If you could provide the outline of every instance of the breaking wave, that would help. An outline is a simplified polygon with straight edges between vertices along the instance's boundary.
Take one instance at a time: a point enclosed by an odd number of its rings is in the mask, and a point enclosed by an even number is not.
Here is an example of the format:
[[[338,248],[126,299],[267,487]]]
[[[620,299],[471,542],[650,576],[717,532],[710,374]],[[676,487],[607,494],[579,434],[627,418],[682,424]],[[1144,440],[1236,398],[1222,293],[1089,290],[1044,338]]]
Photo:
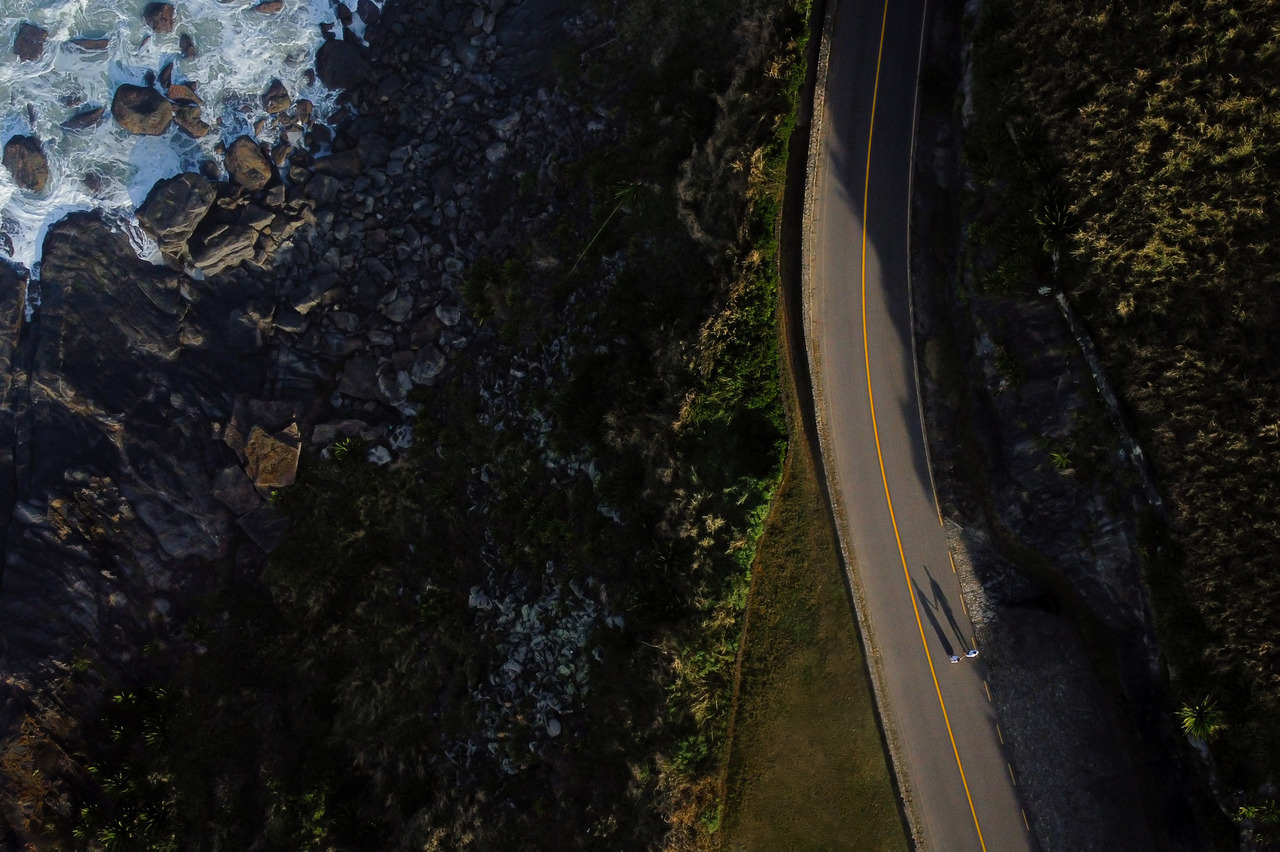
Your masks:
[[[0,167],[0,251],[38,275],[39,249],[48,227],[72,211],[98,208],[129,218],[157,180],[198,168],[201,161],[217,159],[216,146],[245,133],[255,136],[255,128],[266,116],[261,97],[273,79],[284,83],[292,97],[311,100],[316,120],[324,121],[333,109],[335,96],[308,72],[323,38],[319,24],[336,20],[331,0],[286,0],[275,14],[255,10],[256,0],[173,0],[175,24],[171,33],[154,32],[143,20],[143,0],[6,0],[0,4],[0,145],[17,135],[37,136],[50,165],[46,189],[37,195],[18,186],[8,170]],[[122,129],[109,117],[113,91],[122,83],[145,85],[171,63],[171,81],[191,85],[202,102],[202,119],[213,128],[205,138],[193,138],[174,124],[161,136],[135,136]],[[25,62],[14,52],[15,40],[24,23],[43,29],[48,35],[39,57]],[[102,120],[83,130],[64,129],[63,122],[99,107],[106,108]],[[186,56],[182,49],[184,39],[190,39]],[[354,32],[363,33],[357,17]]]

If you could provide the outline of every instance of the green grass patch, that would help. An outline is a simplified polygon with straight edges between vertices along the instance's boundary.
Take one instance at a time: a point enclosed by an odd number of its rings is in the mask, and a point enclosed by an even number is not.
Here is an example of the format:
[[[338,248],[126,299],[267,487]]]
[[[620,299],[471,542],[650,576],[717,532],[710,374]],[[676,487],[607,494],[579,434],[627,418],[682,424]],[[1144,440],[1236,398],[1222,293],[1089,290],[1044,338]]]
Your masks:
[[[734,850],[906,850],[908,846],[899,815],[874,710],[874,700],[833,535],[808,448],[803,441],[793,441],[790,461],[757,555],[741,664],[739,699],[728,761],[722,847]]]

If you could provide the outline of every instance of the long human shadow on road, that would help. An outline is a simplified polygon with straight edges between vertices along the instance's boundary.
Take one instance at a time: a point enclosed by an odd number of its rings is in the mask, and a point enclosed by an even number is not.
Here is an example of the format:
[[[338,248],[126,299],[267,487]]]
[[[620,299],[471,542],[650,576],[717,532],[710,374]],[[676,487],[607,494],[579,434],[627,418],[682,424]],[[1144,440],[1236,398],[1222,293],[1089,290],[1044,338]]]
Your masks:
[[[927,597],[913,577],[911,583],[922,609],[935,632],[947,657],[955,656],[956,652],[950,641],[949,637],[936,617],[934,605]]]
[[[950,627],[954,634],[959,645],[963,649],[968,649],[970,644],[958,624],[950,605],[941,586],[931,573],[926,565],[924,569],[929,579],[931,592],[933,596],[933,602],[944,614]]]

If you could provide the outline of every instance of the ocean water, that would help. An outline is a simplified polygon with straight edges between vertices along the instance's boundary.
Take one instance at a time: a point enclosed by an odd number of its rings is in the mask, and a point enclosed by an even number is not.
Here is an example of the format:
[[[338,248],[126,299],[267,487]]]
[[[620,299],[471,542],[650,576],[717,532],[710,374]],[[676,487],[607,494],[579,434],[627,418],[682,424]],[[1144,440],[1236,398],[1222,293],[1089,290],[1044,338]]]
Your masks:
[[[138,228],[133,212],[157,180],[196,168],[202,159],[215,158],[214,146],[246,133],[253,136],[255,121],[267,117],[260,100],[273,78],[283,81],[293,98],[305,97],[314,103],[316,120],[323,121],[331,113],[336,94],[305,78],[323,38],[319,23],[336,21],[332,0],[284,0],[284,10],[272,15],[250,11],[258,0],[172,0],[176,13],[173,33],[155,34],[141,18],[147,0],[0,0],[0,146],[17,134],[39,136],[51,167],[47,191],[37,196],[16,186],[7,169],[0,169],[0,257],[7,253],[6,238],[13,246],[11,258],[29,269],[37,279],[40,244],[48,227],[71,211],[101,208],[130,233],[142,257],[155,250]],[[119,83],[143,85],[148,71],[156,75],[171,62],[173,83],[193,83],[203,103],[203,120],[214,127],[207,137],[195,140],[173,124],[162,137],[135,136],[120,128],[109,115],[112,96]],[[12,51],[17,31],[24,21],[49,32],[41,58],[25,63]],[[106,106],[105,118],[93,129],[66,132],[60,124],[88,108]],[[87,52],[69,43],[75,38],[107,38],[110,46],[105,51]],[[193,39],[197,56],[184,59],[178,43],[183,32]],[[357,17],[355,33],[363,32]]]

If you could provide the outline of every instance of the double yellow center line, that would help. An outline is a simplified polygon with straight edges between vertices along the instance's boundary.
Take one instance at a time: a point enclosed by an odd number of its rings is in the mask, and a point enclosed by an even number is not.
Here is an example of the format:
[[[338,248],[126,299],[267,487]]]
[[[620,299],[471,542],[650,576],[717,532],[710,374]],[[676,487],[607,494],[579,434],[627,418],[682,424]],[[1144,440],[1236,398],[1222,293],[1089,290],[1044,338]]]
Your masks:
[[[867,220],[871,163],[872,141],[889,1],[885,0],[879,42],[868,139],[862,211],[861,266],[861,296],[864,355],[871,420],[879,465],[891,522],[921,640],[958,769],[981,847],[985,852],[986,848],[945,704],[929,650],[915,595],[912,590],[910,574],[905,555],[888,484],[880,441],[871,381],[871,368],[867,330],[866,289],[867,279],[866,268]]]

